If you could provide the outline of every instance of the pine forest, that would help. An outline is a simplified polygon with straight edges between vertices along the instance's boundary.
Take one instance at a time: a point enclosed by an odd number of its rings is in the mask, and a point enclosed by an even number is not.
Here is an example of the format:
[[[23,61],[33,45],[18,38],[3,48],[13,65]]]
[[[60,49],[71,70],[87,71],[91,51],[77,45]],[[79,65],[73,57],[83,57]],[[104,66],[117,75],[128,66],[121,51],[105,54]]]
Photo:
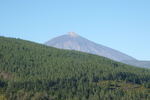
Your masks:
[[[0,36],[0,100],[150,100],[150,69],[135,67],[111,60],[107,58],[92,54],[71,50],[64,50],[46,46],[42,44],[35,43],[33,42],[20,39],[11,38]]]

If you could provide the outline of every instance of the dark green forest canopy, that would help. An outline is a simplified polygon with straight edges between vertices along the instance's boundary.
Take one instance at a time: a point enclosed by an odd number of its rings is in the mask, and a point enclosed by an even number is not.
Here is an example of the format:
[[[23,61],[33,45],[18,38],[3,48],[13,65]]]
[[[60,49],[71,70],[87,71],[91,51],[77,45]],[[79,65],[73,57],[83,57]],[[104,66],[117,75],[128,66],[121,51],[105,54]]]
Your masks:
[[[68,100],[78,100],[95,98],[95,100],[102,99],[112,99],[116,100],[117,97],[119,99],[123,97],[126,98],[136,98],[129,94],[124,91],[126,89],[119,89],[116,91],[108,86],[111,85],[110,81],[114,82],[115,80],[116,82],[120,81],[128,83],[137,84],[144,87],[146,89],[150,89],[150,69],[141,68],[128,65],[117,62],[100,56],[82,52],[71,50],[64,50],[46,46],[41,44],[36,43],[19,39],[12,38],[0,37],[0,76],[1,74],[0,81],[0,93],[8,99],[15,100],[19,98],[26,100],[32,99],[35,100],[56,100],[61,100],[59,99]],[[146,100],[149,96],[149,92],[147,91],[145,92],[139,93],[139,95],[145,95],[143,96],[138,96],[137,100],[140,99]],[[98,83],[108,81],[109,84],[105,86],[99,86]],[[17,94],[22,93],[22,98]],[[132,93],[135,94],[135,92]],[[116,95],[113,94],[118,94]]]

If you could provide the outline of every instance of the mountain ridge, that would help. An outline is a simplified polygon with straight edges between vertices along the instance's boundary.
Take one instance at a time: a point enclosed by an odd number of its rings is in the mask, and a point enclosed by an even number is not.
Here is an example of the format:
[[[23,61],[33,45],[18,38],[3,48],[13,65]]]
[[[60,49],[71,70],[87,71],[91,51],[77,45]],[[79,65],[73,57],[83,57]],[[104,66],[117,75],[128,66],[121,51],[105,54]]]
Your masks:
[[[138,60],[125,60],[121,61],[121,62],[126,64],[135,66],[140,67],[146,68],[150,68],[150,61]]]

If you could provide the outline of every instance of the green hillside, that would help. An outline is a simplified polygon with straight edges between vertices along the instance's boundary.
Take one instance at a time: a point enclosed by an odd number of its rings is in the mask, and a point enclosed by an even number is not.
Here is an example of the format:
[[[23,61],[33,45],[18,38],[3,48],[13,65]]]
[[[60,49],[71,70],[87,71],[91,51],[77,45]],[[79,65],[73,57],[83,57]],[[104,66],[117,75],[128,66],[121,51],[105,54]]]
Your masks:
[[[54,48],[32,42],[19,39],[0,37],[0,99],[2,98],[5,100],[150,100],[150,70],[148,69],[141,68],[128,65],[113,61],[109,59],[99,56],[91,54],[70,50],[63,50]]]

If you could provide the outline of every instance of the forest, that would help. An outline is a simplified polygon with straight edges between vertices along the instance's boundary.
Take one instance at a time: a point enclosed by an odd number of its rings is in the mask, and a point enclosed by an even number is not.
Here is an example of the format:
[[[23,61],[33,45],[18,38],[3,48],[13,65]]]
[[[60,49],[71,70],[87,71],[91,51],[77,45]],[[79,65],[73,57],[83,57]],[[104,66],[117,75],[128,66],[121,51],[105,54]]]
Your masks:
[[[124,64],[119,62],[114,61],[104,57],[92,54],[71,50],[66,50],[50,47],[40,44],[25,40],[0,36],[0,100],[150,100],[150,69],[142,68]]]

